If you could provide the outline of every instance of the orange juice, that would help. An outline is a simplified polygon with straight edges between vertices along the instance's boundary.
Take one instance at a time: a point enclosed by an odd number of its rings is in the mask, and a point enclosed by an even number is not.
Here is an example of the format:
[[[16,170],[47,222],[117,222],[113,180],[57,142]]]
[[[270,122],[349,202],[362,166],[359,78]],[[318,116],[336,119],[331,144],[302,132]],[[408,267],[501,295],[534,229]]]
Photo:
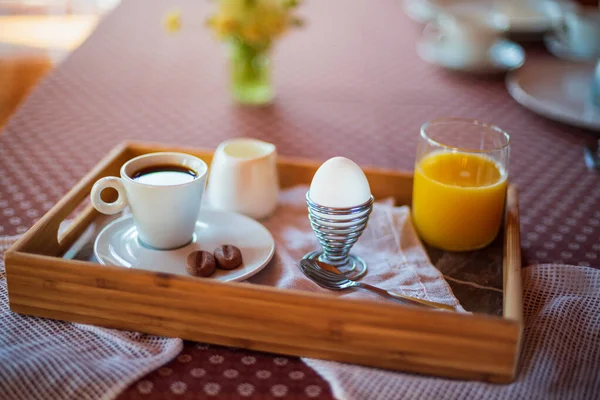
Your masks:
[[[455,152],[433,152],[421,159],[415,169],[413,196],[413,219],[416,229],[423,240],[432,246],[451,251],[461,251],[481,248],[493,241],[499,230],[502,218],[507,184],[505,171],[490,158],[480,155]]]

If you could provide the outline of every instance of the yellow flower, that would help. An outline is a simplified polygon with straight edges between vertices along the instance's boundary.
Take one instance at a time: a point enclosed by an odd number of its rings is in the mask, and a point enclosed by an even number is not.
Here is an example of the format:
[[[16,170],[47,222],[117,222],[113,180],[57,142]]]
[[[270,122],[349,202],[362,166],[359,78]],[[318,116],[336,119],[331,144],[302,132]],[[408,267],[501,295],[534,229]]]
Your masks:
[[[218,0],[217,9],[210,19],[212,22],[209,26],[222,38],[235,37],[259,45],[267,44],[285,32],[289,26],[295,26],[298,19],[291,14],[299,1],[289,0]]]
[[[261,34],[258,28],[254,25],[248,25],[243,28],[243,29],[241,33],[242,38],[247,41],[252,42],[259,42],[261,39]]]
[[[213,24],[214,28],[218,35],[224,37],[229,35],[234,34],[237,28],[238,24],[236,20],[226,17],[220,17],[215,19]]]
[[[166,31],[170,33],[174,33],[178,32],[181,28],[182,24],[181,19],[181,13],[179,9],[175,9],[168,12],[165,16],[163,20],[163,25]]]

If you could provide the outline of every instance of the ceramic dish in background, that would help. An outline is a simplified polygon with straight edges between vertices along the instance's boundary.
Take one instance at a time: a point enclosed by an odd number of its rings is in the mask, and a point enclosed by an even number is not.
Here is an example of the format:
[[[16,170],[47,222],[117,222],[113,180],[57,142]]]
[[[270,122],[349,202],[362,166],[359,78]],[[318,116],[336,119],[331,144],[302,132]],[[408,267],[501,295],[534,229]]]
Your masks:
[[[592,101],[592,95],[594,67],[594,63],[577,63],[551,58],[544,58],[532,63],[528,63],[520,69],[508,75],[506,82],[507,88],[510,94],[518,103],[532,111],[548,118],[574,126],[600,132],[600,106],[594,105]]]
[[[426,24],[435,18],[436,10],[431,0],[402,0],[402,6],[404,11],[406,15],[414,21],[418,23]]]
[[[487,18],[492,19],[492,3],[488,1],[468,0],[403,0],[403,8],[406,15],[417,23],[426,24],[434,20],[439,13],[459,14],[472,16],[475,18],[483,19]]]
[[[552,32],[544,35],[544,43],[549,52],[559,59],[577,62],[586,62],[588,63],[600,59],[600,48],[595,53],[587,54],[575,51],[568,46],[557,34]]]
[[[157,272],[162,272],[190,276],[186,271],[186,258],[192,251],[203,250],[211,252],[220,245],[233,244],[241,250],[244,265],[232,270],[223,270],[219,269],[209,278],[203,279],[214,279],[222,281],[239,281],[249,278],[263,269],[273,257],[275,248],[274,239],[268,230],[258,222],[248,217],[238,214],[229,212],[209,210],[202,210],[197,221],[193,240],[190,244],[174,250],[158,250],[147,247],[138,240],[137,232],[131,215],[123,216],[107,225],[98,235],[94,245],[94,254],[99,263],[106,265],[114,265],[129,268],[139,268]]]
[[[519,68],[525,63],[525,52],[523,48],[516,43],[504,39],[500,39],[490,48],[485,57],[478,61],[467,61],[446,47],[439,41],[429,38],[424,38],[417,44],[417,53],[424,61],[437,66],[454,71],[481,75],[505,73]]]
[[[455,14],[470,15],[475,18],[488,20],[504,30],[510,40],[521,41],[542,40],[544,35],[555,28],[561,22],[564,8],[572,3],[567,0],[562,1],[548,0],[535,0],[520,2],[505,0],[494,1],[462,0],[403,0],[403,7],[406,14],[416,22],[423,24],[433,21],[440,12]],[[526,8],[522,5],[527,3],[531,5]],[[510,3],[517,4],[511,7]]]
[[[561,23],[551,32],[547,34],[544,38],[547,49],[554,55],[559,58],[574,61],[583,61],[594,62],[600,58],[600,2],[598,6],[592,7],[573,4],[567,4],[562,7],[563,13]]]
[[[534,38],[541,39],[543,35],[552,30],[561,22],[565,2],[560,2],[552,0],[534,0],[526,1],[504,0],[499,0],[494,2],[493,13],[506,19],[508,26],[508,33],[511,37]]]

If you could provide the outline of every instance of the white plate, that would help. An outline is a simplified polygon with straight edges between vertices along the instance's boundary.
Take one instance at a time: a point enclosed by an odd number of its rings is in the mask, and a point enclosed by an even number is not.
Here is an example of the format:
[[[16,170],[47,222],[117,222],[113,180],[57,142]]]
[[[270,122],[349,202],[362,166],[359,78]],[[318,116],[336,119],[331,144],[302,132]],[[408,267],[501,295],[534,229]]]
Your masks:
[[[513,70],[522,66],[525,60],[525,52],[521,46],[516,43],[503,39],[498,40],[488,51],[487,56],[476,62],[466,62],[463,58],[444,46],[440,41],[424,38],[418,43],[417,50],[420,57],[426,62],[446,68],[451,70],[479,74],[487,74],[504,72]]]
[[[213,252],[216,247],[226,244],[233,244],[241,250],[244,265],[233,270],[226,271],[218,269],[210,278],[222,281],[240,281],[248,278],[262,270],[273,257],[275,248],[274,240],[270,232],[262,225],[253,219],[239,214],[220,211],[202,210],[197,221],[194,239],[189,245],[173,250],[158,250],[147,247],[139,242],[136,228],[130,215],[122,217],[108,224],[97,236],[94,246],[94,253],[98,261],[103,264],[190,276],[186,271],[186,258],[191,251],[202,250]]]
[[[594,68],[593,64],[576,63],[544,57],[536,62],[528,63],[522,68],[510,74],[507,78],[507,88],[512,97],[519,103],[532,111],[551,119],[579,127],[600,131],[600,108],[593,105],[591,101],[591,95],[592,79]]]

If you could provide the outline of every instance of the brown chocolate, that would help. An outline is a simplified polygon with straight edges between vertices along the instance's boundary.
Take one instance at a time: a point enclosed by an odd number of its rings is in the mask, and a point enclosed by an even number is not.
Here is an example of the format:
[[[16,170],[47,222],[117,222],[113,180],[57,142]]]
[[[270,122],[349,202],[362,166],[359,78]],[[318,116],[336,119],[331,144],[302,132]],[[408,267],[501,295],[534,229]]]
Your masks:
[[[208,277],[212,275],[216,268],[216,264],[214,256],[210,252],[204,251],[194,251],[188,255],[186,262],[186,269],[188,273],[194,276],[204,277]]]
[[[214,257],[217,263],[217,267],[222,269],[229,270],[235,269],[241,265],[243,261],[240,249],[235,246],[231,245],[223,245],[214,250]]]

